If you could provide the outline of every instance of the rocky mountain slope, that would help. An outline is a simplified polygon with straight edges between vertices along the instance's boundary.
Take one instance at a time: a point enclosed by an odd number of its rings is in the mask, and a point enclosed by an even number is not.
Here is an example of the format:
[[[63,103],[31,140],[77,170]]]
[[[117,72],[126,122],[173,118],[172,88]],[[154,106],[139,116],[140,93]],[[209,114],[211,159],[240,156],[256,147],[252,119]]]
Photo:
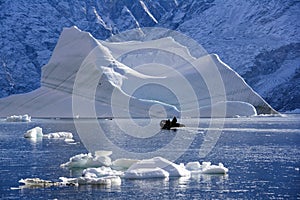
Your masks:
[[[33,0],[29,1],[23,0],[0,0],[0,7],[1,36],[0,45],[0,98],[11,94],[28,92],[40,86],[41,67],[48,62],[63,27],[69,27],[75,25],[82,30],[88,31],[97,38],[103,39],[128,29],[150,26],[163,27],[179,31],[198,41],[209,53],[217,53],[223,61],[234,69],[262,96],[276,109],[282,111],[300,108],[300,75],[300,37],[299,30],[300,2],[296,0],[282,1],[253,0],[249,1],[221,0],[122,0],[78,0],[71,1],[65,0],[61,1],[55,0]]]

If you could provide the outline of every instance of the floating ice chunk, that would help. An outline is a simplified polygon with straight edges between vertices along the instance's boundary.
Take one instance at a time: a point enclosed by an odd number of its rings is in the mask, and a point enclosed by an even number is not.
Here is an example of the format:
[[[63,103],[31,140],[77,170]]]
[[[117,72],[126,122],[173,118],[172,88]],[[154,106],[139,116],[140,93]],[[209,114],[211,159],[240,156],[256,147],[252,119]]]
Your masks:
[[[165,178],[169,177],[169,173],[166,171],[158,167],[154,167],[156,168],[141,168],[129,170],[125,172],[124,178],[131,179],[138,179],[155,178]]]
[[[88,168],[84,170],[83,171],[82,176],[85,177],[95,177],[112,176],[123,176],[124,174],[124,172],[120,171],[114,170],[109,167],[101,166],[103,167],[95,168]]]
[[[201,168],[201,166],[199,162],[197,161],[195,162],[191,162],[187,163],[185,167],[186,167],[187,170],[192,171],[200,170]]]
[[[164,170],[169,173],[169,176],[172,177],[190,176],[190,172],[188,170],[187,171],[183,165],[178,165],[161,157],[153,157],[155,158],[141,160],[136,163],[133,164],[126,172],[126,173],[135,172],[140,169],[151,169],[160,168]]]
[[[118,159],[112,162],[112,164],[115,169],[126,170],[130,167],[135,163],[139,161],[140,160],[132,159],[121,158],[119,159]]]
[[[69,132],[56,132],[55,133],[43,134],[45,135],[42,137],[47,138],[51,139],[49,138],[62,139],[71,139],[73,138],[73,134]]]
[[[120,176],[123,176],[124,172],[114,170],[109,167],[107,167],[101,166],[103,167],[95,168],[88,168],[83,171],[82,176],[83,177],[76,178],[72,178],[60,177],[60,178],[64,183],[68,183],[84,185],[88,184],[95,185],[103,185],[110,186],[114,185],[117,186],[121,185],[121,180]]]
[[[43,187],[60,186],[64,186],[77,185],[77,181],[72,182],[68,181],[70,182],[65,181],[61,182],[55,182],[47,180],[45,180],[38,178],[25,178],[27,179],[23,179],[19,180],[19,183],[21,183],[25,185],[25,187]]]
[[[186,169],[190,171],[192,172],[190,173],[196,174],[200,173],[205,174],[225,174],[229,171],[228,170],[222,163],[219,163],[219,165],[211,165],[211,162],[202,162],[202,164],[201,166],[199,162],[190,162],[186,164]]]
[[[35,127],[35,128],[28,130],[24,135],[25,138],[38,138],[43,137],[42,128],[40,127]]]
[[[98,178],[94,177],[79,177],[77,180],[78,184],[81,185],[87,185],[85,184],[94,185],[100,185],[113,186],[117,186],[121,185],[121,178],[118,176],[107,176]]]
[[[73,143],[75,140],[71,138],[65,138],[65,140],[64,141],[68,143]]]
[[[61,167],[74,168],[83,168],[96,167],[107,166],[111,166],[111,158],[107,156],[95,156],[95,157],[90,153],[86,154],[82,154],[76,155],[70,158],[69,162],[62,164],[61,163]]]
[[[59,178],[62,182],[61,181],[62,185],[78,185],[77,178],[73,178],[59,177]]]
[[[211,163],[209,162],[203,162],[202,167],[202,173],[205,174],[226,174],[228,172],[228,168],[224,167],[225,166],[221,163],[218,164],[220,165],[211,165]]]
[[[9,122],[30,122],[31,120],[31,116],[30,116],[27,114],[23,115],[13,115],[6,118],[6,121]]]
[[[40,186],[53,185],[53,182],[45,180],[43,180],[39,178],[25,178],[27,179],[23,179],[19,180],[19,183],[22,183],[26,185],[35,186]]]

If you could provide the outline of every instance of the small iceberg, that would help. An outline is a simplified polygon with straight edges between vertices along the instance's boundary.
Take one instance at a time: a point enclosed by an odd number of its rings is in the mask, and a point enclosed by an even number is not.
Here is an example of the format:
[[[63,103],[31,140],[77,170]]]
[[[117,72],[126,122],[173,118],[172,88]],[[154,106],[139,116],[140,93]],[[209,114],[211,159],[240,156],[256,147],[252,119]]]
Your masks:
[[[60,165],[61,167],[66,168],[86,168],[95,167],[110,166],[112,165],[111,158],[108,156],[110,155],[108,151],[97,151],[94,156],[90,153],[86,154],[79,154],[74,156],[70,158],[68,162],[65,163]]]
[[[41,127],[36,127],[26,131],[26,133],[24,135],[25,138],[35,139],[39,138],[56,139],[65,139],[66,142],[74,142],[73,138],[73,134],[69,132],[53,132],[55,133],[44,134]]]
[[[186,170],[184,166],[185,165],[178,165],[164,158],[160,157],[153,157],[155,158],[141,160],[136,163],[135,163],[130,167],[128,169],[125,173],[124,178],[152,178],[163,177],[161,178],[170,177],[189,177],[190,175],[190,171]]]
[[[35,138],[33,139],[37,138],[41,138],[43,137],[42,128],[40,127],[37,127],[33,128],[27,131],[24,135],[25,138]]]
[[[44,134],[43,136],[44,138],[53,139],[71,139],[73,138],[73,134],[69,132],[56,132],[54,133]]]
[[[23,115],[14,115],[6,117],[6,121],[9,122],[30,122],[31,120],[31,116],[30,116],[27,114]]]
[[[76,183],[60,182],[55,182],[47,180],[45,180],[38,178],[28,178],[24,179],[19,180],[19,183],[25,184],[23,185],[26,187],[31,187],[36,188],[43,187],[60,186],[73,186],[77,185]]]
[[[191,171],[192,174],[198,173],[207,174],[226,174],[228,172],[228,168],[224,167],[225,166],[221,163],[218,164],[220,165],[211,165],[211,162],[202,162],[202,164],[201,166],[199,162],[191,162],[187,163],[186,166],[185,166],[187,170]]]
[[[165,178],[169,177],[169,173],[166,171],[158,167],[154,167],[156,168],[141,168],[129,170],[125,172],[125,174],[124,178],[131,179],[139,179],[156,178]]]
[[[88,168],[84,170],[83,169],[82,176],[77,178],[72,178],[60,177],[60,180],[62,180],[64,184],[68,184],[89,185],[104,185],[109,187],[112,186],[117,186],[121,185],[121,178],[120,178],[124,173],[120,171],[114,170],[109,167],[101,166],[103,167],[93,168]]]
[[[162,157],[156,157],[148,159],[139,160],[124,158],[120,158],[112,162],[109,156],[113,153],[110,151],[96,151],[93,156],[91,153],[76,155],[70,158],[68,162],[61,165],[61,167],[66,167],[70,169],[79,168],[84,168],[80,177],[70,178],[64,177],[60,177],[61,182],[55,182],[34,178],[21,179],[19,182],[24,184],[29,187],[38,187],[61,186],[95,185],[102,185],[106,187],[120,186],[123,179],[148,179],[157,178],[168,179],[170,177],[174,177],[183,178],[187,180],[191,178],[193,174],[226,174],[229,170],[221,163],[218,165],[212,165],[211,162],[202,162],[201,165],[198,161],[194,162],[189,162],[185,165],[182,163],[178,165]],[[33,130],[39,130],[38,128]]]

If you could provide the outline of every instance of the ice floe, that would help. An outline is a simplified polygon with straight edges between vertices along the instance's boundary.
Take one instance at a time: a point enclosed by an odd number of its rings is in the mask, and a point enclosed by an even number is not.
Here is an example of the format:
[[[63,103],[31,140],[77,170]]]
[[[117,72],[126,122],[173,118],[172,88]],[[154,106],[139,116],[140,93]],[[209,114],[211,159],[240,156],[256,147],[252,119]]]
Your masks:
[[[194,174],[194,173],[211,174],[226,174],[228,172],[228,168],[224,167],[225,166],[221,163],[220,163],[217,165],[211,165],[211,162],[202,162],[202,166],[199,162],[195,161],[197,162],[190,162],[185,165],[186,169],[190,171]]]
[[[59,139],[71,139],[73,138],[73,134],[69,132],[53,132],[55,133],[43,134],[44,139],[45,138],[47,138],[52,139],[50,138]]]
[[[31,120],[31,116],[30,116],[27,114],[23,115],[14,115],[6,117],[6,121],[9,122],[30,122]]]
[[[145,179],[160,178],[168,180],[169,177],[183,178],[187,180],[191,178],[193,175],[202,174],[208,175],[211,174],[218,174],[223,175],[228,173],[228,169],[221,163],[217,165],[213,165],[209,162],[202,162],[201,165],[198,161],[188,162],[185,166],[183,163],[179,164],[176,164],[162,157],[156,157],[148,159],[139,160],[124,158],[120,158],[112,162],[109,156],[113,153],[110,151],[96,151],[93,156],[91,153],[76,155],[70,158],[68,162],[61,165],[61,167],[66,167],[70,169],[79,168],[84,168],[80,177],[60,177],[61,182],[55,182],[34,178],[21,179],[19,182],[25,184],[25,186],[34,187],[65,186],[92,185],[103,185],[106,187],[120,186],[123,179]]]
[[[68,181],[62,182],[55,182],[47,180],[45,180],[38,178],[25,178],[27,179],[23,179],[19,180],[19,183],[21,183],[25,185],[27,187],[31,187],[35,188],[40,187],[46,187],[57,186],[61,186],[65,185],[66,186],[75,185],[78,183],[74,182],[66,182]]]
[[[155,158],[141,160],[135,163],[130,167],[128,169],[125,173],[125,179],[128,173],[130,178],[134,178],[132,176],[135,174],[139,175],[136,177],[141,178],[141,174],[145,174],[145,177],[148,178],[152,174],[155,176],[160,173],[163,174],[167,174],[163,172],[167,172],[169,177],[179,177],[190,176],[190,171],[186,170],[184,166],[185,165],[179,165],[172,162],[164,158],[160,157],[153,157]],[[161,169],[165,171],[163,171],[157,170]]]
[[[86,168],[93,167],[110,166],[112,165],[111,158],[108,156],[104,154],[104,155],[99,151],[96,152],[94,156],[90,153],[86,154],[79,154],[74,156],[69,159],[69,161],[63,164],[61,164],[61,167],[68,168]]]
[[[70,132],[56,132],[52,133],[44,134],[42,128],[40,127],[36,127],[26,131],[26,133],[24,135],[25,138],[36,139],[40,139],[44,138],[51,139],[64,139],[65,142],[74,142],[73,138],[73,134]]]
[[[155,168],[140,168],[129,170],[126,171],[124,177],[124,178],[131,179],[139,179],[156,178],[165,178],[169,177],[169,173],[166,171],[158,167],[153,167]]]
[[[25,138],[39,138],[43,137],[42,128],[40,127],[36,127],[34,128],[33,128],[27,131],[24,135]]]

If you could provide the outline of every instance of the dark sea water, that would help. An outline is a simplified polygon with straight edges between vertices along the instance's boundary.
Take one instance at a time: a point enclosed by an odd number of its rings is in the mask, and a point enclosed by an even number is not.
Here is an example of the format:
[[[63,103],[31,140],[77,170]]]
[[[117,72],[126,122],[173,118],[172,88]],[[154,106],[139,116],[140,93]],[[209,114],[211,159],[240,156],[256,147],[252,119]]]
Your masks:
[[[177,134],[181,134],[185,137],[190,137],[191,132],[197,135],[184,154],[178,157],[176,163],[186,163],[190,161],[210,161],[214,164],[223,163],[229,170],[228,175],[196,175],[189,178],[150,179],[142,180],[122,180],[121,186],[106,187],[100,186],[68,186],[41,188],[19,188],[19,179],[37,177],[48,180],[57,181],[59,177],[75,177],[80,175],[80,171],[70,171],[66,169],[60,168],[60,164],[67,162],[71,156],[81,153],[87,153],[85,146],[80,142],[80,138],[76,132],[75,126],[71,120],[51,120],[35,119],[28,123],[10,123],[0,120],[0,191],[1,199],[131,199],[300,199],[300,115],[289,115],[285,117],[263,117],[227,119],[219,139],[211,152],[204,158],[199,157],[199,146],[203,141],[207,129],[202,128],[209,123],[207,119],[201,120],[201,127],[195,127],[191,121],[189,127],[175,131],[162,131],[148,140],[135,139],[130,136],[124,136],[119,130],[114,128],[114,120],[99,120],[99,123],[106,127],[105,132],[111,140],[121,147],[131,151],[147,152],[165,145]],[[67,143],[62,140],[46,139],[35,141],[24,139],[23,135],[27,130],[37,126],[42,127],[44,133],[67,131],[74,133],[75,143]],[[175,144],[171,150],[177,152]],[[142,118],[139,123],[143,123]]]

